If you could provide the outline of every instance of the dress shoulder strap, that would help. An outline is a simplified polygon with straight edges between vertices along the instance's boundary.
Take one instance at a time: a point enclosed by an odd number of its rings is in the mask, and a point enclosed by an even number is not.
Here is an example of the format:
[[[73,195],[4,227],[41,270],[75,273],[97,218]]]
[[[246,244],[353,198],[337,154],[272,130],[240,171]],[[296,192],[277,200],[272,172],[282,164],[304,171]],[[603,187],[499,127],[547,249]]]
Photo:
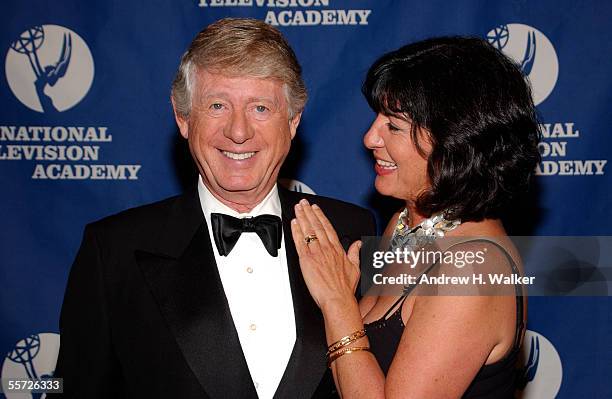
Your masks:
[[[525,325],[523,320],[524,312],[523,293],[521,285],[515,285],[516,313],[516,326],[514,344],[514,349],[517,349],[520,345],[521,333]],[[476,242],[484,242],[492,244],[498,248],[506,257],[511,267],[513,273],[520,274],[520,272],[517,265],[506,249],[498,243],[489,239],[479,238],[453,244],[445,250],[447,250],[457,245],[462,244]],[[405,286],[403,295],[399,297],[380,319],[383,320],[387,319],[391,314],[402,306],[408,296],[416,286],[416,284]],[[435,267],[438,263],[434,263],[427,268],[421,275],[426,274]]]
[[[394,303],[386,312],[381,318],[381,320],[385,320],[389,318],[393,312],[402,307],[408,295],[404,294],[394,302]]]

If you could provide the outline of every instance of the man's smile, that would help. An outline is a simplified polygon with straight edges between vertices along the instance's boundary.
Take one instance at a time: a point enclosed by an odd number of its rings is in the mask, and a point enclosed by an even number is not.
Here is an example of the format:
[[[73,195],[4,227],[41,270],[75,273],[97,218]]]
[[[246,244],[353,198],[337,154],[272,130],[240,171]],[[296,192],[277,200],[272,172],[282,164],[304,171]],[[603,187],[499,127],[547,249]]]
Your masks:
[[[256,151],[246,152],[232,152],[224,150],[220,150],[220,152],[228,158],[232,159],[233,160],[243,160],[248,159],[252,157],[257,153]]]

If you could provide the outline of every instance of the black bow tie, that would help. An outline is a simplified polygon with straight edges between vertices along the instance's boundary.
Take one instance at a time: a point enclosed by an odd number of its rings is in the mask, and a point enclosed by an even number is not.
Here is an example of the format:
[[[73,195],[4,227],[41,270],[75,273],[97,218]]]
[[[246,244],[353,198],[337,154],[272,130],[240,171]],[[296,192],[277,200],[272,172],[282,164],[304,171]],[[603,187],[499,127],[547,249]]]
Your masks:
[[[240,236],[244,232],[255,232],[260,238],[270,255],[276,257],[281,244],[282,234],[282,224],[281,219],[277,216],[267,214],[254,217],[242,218],[236,218],[228,215],[217,213],[211,213],[212,230],[218,251],[221,256],[227,256],[231,251],[237,242]]]

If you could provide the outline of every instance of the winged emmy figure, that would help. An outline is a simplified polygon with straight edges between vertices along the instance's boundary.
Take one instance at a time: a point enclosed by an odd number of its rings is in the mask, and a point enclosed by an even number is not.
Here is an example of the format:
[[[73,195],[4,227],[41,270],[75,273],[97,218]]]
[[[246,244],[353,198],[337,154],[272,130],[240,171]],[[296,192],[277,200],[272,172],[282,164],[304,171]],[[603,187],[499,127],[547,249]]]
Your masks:
[[[44,112],[58,112],[51,98],[43,91],[47,85],[54,86],[58,80],[65,76],[67,70],[70,62],[72,51],[72,40],[70,34],[64,34],[63,43],[59,58],[56,63],[41,68],[39,63],[37,62],[32,65],[37,78],[34,82],[37,94]]]

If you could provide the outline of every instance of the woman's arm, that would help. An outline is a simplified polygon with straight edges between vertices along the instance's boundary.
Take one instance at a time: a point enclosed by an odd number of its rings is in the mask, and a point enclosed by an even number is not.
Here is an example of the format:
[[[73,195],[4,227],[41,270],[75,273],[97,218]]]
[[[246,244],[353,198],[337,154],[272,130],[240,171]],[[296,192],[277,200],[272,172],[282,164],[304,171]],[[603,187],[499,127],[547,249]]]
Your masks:
[[[388,372],[385,387],[386,398],[461,398],[483,366],[501,360],[514,345],[516,322],[516,298],[513,286],[505,287],[469,284],[440,286],[433,292],[426,289],[418,292],[410,313],[406,318],[404,331]],[[444,251],[454,253],[453,259],[458,259],[458,255],[470,252],[485,251],[483,263],[462,264],[444,263],[429,271],[430,276],[452,276],[471,279],[473,275],[481,274],[488,282],[488,273],[510,274],[512,269],[504,253],[493,245],[480,242],[464,242]],[[431,295],[417,295],[429,291]]]
[[[311,206],[304,200],[295,206],[296,220],[292,221],[291,226],[297,252],[300,258],[300,266],[306,283],[313,298],[321,309],[324,317],[328,346],[354,332],[364,328],[362,319],[354,293],[359,277],[359,242],[353,243],[346,254],[345,253],[332,226],[318,206]],[[332,363],[332,370],[337,389],[342,398],[362,398],[375,399],[384,397],[384,376],[373,355],[369,352],[361,351],[343,355]],[[349,345],[351,347],[370,347],[366,336]],[[308,244],[299,238],[314,234],[318,239]]]
[[[459,398],[500,341],[500,326],[514,311],[514,298],[487,296],[430,296],[417,298],[398,347],[386,380],[375,358],[371,353],[363,351],[350,353],[340,357],[331,365],[337,388],[343,398]],[[346,255],[343,250],[331,225],[318,207],[303,203],[295,207],[297,220],[292,223],[293,237],[302,237],[314,233],[319,239],[309,244],[296,238],[296,245],[304,278],[314,299],[320,307],[324,316],[328,346],[343,337],[363,328],[362,318],[353,293],[359,277],[358,260],[358,245],[353,244]],[[366,336],[349,346],[369,346]]]
[[[468,387],[501,338],[498,334],[499,313],[503,313],[503,297],[461,296],[421,296],[416,298],[414,306],[389,370],[385,388],[386,398],[460,398]]]

